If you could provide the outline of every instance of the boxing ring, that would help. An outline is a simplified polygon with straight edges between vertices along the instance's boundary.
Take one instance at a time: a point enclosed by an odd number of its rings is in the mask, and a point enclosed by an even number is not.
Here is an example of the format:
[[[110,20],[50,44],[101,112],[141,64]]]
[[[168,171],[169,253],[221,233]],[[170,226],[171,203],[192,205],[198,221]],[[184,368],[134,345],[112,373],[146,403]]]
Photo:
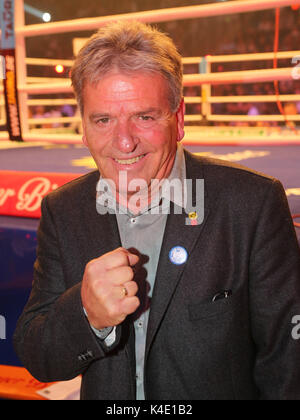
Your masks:
[[[82,136],[68,131],[61,133],[39,131],[33,128],[37,121],[29,117],[29,110],[33,107],[40,105],[49,106],[57,106],[66,103],[66,99],[33,99],[37,95],[72,94],[72,88],[69,78],[45,78],[27,77],[28,71],[28,66],[44,66],[63,65],[69,68],[73,65],[71,60],[63,60],[31,58],[26,57],[26,38],[70,32],[77,32],[96,29],[105,24],[116,19],[121,20],[136,19],[144,22],[155,23],[172,21],[251,12],[295,5],[299,5],[299,0],[241,0],[222,3],[164,9],[126,14],[73,20],[31,25],[24,25],[24,0],[18,0],[15,19],[17,72],[19,99],[21,111],[21,124],[24,142],[45,142],[69,144],[79,144]],[[212,104],[228,103],[275,102],[279,100],[283,102],[296,102],[300,100],[300,95],[261,95],[222,97],[211,95],[211,86],[230,84],[242,84],[287,81],[291,81],[300,76],[297,66],[278,68],[257,69],[246,71],[212,72],[212,65],[216,63],[241,62],[253,62],[271,60],[292,60],[300,56],[300,51],[289,51],[276,53],[233,55],[184,58],[183,65],[198,64],[201,72],[194,74],[184,74],[184,88],[195,87],[201,88],[201,97],[186,97],[186,103],[201,106],[201,113],[186,116],[186,135],[183,142],[188,145],[206,143],[209,136],[209,143],[225,144],[229,141],[224,137],[224,133],[216,128],[210,130],[210,123],[277,122],[300,122],[300,115],[216,115],[211,112]],[[280,132],[267,130],[261,135],[257,134],[257,130],[248,130],[245,136],[240,136],[233,133],[232,140],[239,144],[243,141],[254,144],[262,141],[272,144],[283,143],[300,144],[300,133],[296,130],[284,130]],[[80,125],[80,116],[52,118],[40,119],[40,124],[55,124],[53,123]],[[0,124],[4,125],[3,100],[0,104]],[[0,140],[8,140],[8,134],[0,132]],[[75,100],[67,98],[67,104],[76,105]],[[0,87],[0,95],[4,89]]]
[[[300,0],[248,0],[157,10],[128,14],[31,25],[24,25],[24,0],[18,0],[16,11],[16,50],[18,86],[23,143],[10,142],[8,132],[0,131],[0,264],[1,268],[0,283],[0,313],[7,321],[7,340],[0,340],[0,364],[21,366],[14,353],[11,340],[17,319],[28,297],[32,280],[32,268],[35,257],[36,233],[40,215],[39,203],[42,196],[66,182],[94,169],[94,164],[87,150],[82,144],[79,116],[34,119],[30,117],[30,110],[38,106],[61,106],[66,104],[76,107],[70,80],[66,78],[41,78],[28,76],[28,66],[54,66],[60,64],[69,69],[73,64],[72,60],[32,58],[26,56],[26,38],[68,32],[94,30],[112,20],[135,19],[145,22],[154,23],[258,11],[300,4]],[[193,153],[234,161],[279,178],[285,187],[297,234],[300,242],[300,133],[297,122],[300,126],[300,115],[240,115],[218,114],[213,111],[215,104],[238,103],[295,103],[300,102],[300,94],[283,95],[279,93],[272,95],[219,96],[211,94],[214,86],[230,84],[235,85],[298,80],[298,69],[295,64],[287,67],[217,72],[212,71],[217,64],[246,62],[251,63],[288,60],[292,63],[293,59],[300,56],[300,51],[295,51],[198,57],[183,57],[184,69],[191,65],[199,69],[197,73],[184,73],[184,87],[188,93],[190,87],[196,87],[201,94],[192,96],[185,94],[185,102],[191,109],[194,105],[197,111],[186,114],[186,134],[182,144]],[[0,126],[5,124],[3,89],[0,84]],[[67,99],[59,97],[49,99],[48,95],[67,95]],[[52,124],[70,125],[68,127],[52,128]],[[273,127],[271,123],[281,123],[282,127]],[[34,200],[29,198],[35,194]],[[244,123],[250,124],[245,128]]]

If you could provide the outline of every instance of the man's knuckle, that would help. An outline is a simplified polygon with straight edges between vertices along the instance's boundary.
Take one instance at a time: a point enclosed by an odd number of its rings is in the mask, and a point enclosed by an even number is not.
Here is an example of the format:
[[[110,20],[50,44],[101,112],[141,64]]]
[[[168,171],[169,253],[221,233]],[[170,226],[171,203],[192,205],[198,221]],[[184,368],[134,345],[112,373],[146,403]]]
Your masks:
[[[86,273],[91,276],[94,275],[95,272],[97,267],[97,262],[96,260],[92,260],[88,262],[85,269]]]
[[[108,313],[109,318],[113,319],[117,317],[118,317],[119,313],[119,309],[117,305],[115,304],[111,304],[113,305],[110,305],[107,311]]]
[[[128,266],[127,266],[125,267],[124,268],[124,274],[129,281],[132,280],[132,279],[134,275],[132,268]]]

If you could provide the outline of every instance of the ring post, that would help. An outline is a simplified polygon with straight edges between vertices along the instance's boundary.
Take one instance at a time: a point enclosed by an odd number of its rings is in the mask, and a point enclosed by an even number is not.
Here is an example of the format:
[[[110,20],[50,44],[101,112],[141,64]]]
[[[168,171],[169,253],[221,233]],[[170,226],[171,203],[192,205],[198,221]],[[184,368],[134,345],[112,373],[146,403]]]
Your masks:
[[[211,106],[210,102],[211,92],[211,85],[209,84],[204,84],[201,86],[202,108],[202,116],[205,122],[210,117],[211,113]],[[207,57],[203,57],[199,65],[200,74],[207,74],[211,72],[211,64],[208,60]]]
[[[15,3],[15,22],[16,44],[16,62],[17,74],[18,86],[22,86],[26,85],[27,72],[26,61],[26,45],[24,36],[20,30],[24,28],[25,23],[24,0],[17,0]],[[28,93],[19,90],[18,97],[19,95],[19,100],[21,124],[23,136],[29,135],[28,114],[28,105],[27,107]]]

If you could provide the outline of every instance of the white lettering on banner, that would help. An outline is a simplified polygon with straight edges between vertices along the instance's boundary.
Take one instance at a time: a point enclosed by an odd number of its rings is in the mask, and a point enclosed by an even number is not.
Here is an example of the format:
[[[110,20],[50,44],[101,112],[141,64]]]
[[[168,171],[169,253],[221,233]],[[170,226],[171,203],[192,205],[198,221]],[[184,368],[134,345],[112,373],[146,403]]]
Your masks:
[[[16,206],[16,209],[20,211],[25,211],[32,212],[36,211],[40,208],[41,202],[44,196],[52,190],[54,190],[58,187],[56,184],[52,185],[49,179],[42,177],[38,177],[30,180],[25,183],[20,189],[18,193],[18,199],[19,201]],[[31,192],[29,192],[36,182],[37,183]]]
[[[16,210],[21,211],[34,212],[39,210],[43,197],[50,192],[58,188],[58,184],[54,183],[52,184],[48,178],[44,177],[35,177],[27,181],[19,188],[0,188],[0,208],[6,205],[8,201],[14,197],[17,197]],[[13,200],[16,201],[16,198]]]
[[[12,197],[16,195],[16,194],[15,190],[8,188],[9,189],[0,188],[0,207],[4,205],[10,196],[11,197]]]

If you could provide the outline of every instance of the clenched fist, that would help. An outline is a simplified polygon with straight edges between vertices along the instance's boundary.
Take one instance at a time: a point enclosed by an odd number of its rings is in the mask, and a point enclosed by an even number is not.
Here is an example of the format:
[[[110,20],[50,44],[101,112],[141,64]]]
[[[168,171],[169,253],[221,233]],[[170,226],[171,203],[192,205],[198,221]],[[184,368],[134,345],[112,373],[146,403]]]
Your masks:
[[[87,313],[90,324],[95,328],[99,330],[103,329],[107,327],[116,326],[123,322],[128,315],[134,313],[141,303],[136,295],[138,288],[137,284],[133,281],[134,275],[132,267],[138,263],[140,258],[122,247],[115,250],[89,262],[86,267],[83,278],[81,292],[82,303]]]

